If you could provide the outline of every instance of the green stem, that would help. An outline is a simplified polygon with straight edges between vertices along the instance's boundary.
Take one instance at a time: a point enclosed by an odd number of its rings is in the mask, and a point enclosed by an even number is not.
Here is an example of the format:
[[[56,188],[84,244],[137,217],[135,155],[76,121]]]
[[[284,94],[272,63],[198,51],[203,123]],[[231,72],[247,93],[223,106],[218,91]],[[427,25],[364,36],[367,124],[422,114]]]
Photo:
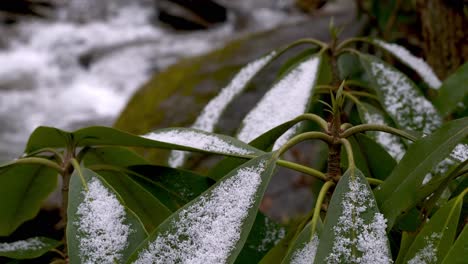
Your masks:
[[[325,131],[329,130],[328,129],[328,125],[326,121],[318,115],[309,113],[305,113],[295,118],[296,121],[299,122],[305,120],[307,120],[312,121],[316,123]]]
[[[34,164],[43,165],[52,168],[56,170],[60,173],[64,172],[63,171],[62,167],[58,164],[50,160],[42,158],[36,157],[27,157],[25,158],[21,158],[4,164],[0,166],[0,167],[4,167],[13,165],[18,164]]]
[[[355,167],[355,165],[354,158],[352,148],[350,143],[347,139],[343,138],[342,137],[339,141],[342,143],[345,148],[347,154],[348,160],[348,167],[352,169],[356,168]]]
[[[83,173],[82,175],[81,167],[77,160],[73,158],[72,160],[71,158],[71,163],[76,171],[77,171],[78,175],[79,176],[86,191],[88,191],[88,187],[85,179]]]
[[[322,187],[318,196],[315,206],[311,225],[311,235],[313,236],[315,233],[316,228],[318,220],[320,216],[321,206],[325,197],[327,193],[330,188],[331,187],[335,185],[333,181],[327,181]]]
[[[320,179],[325,181],[327,179],[325,174],[320,171],[314,169],[303,165],[291,162],[284,160],[277,160],[277,164],[283,167],[284,167],[298,171]]]
[[[342,133],[341,133],[340,137],[345,138],[347,138],[357,133],[368,131],[379,131],[388,133],[396,135],[407,139],[411,141],[415,141],[418,139],[417,138],[406,132],[395,128],[384,125],[374,124],[363,124],[355,126],[354,126],[346,130]]]
[[[366,97],[376,100],[378,100],[377,96],[366,92],[360,91],[350,91],[351,94],[354,95],[362,97]]]
[[[352,93],[345,91],[342,93],[357,105],[362,105],[362,104],[359,100],[359,99],[355,97]]]
[[[340,43],[336,48],[336,50],[341,50],[346,46],[352,43],[357,42],[363,42],[372,44],[372,43],[369,39],[365,38],[357,37],[353,37],[355,38],[350,38]]]
[[[328,46],[327,44],[318,40],[314,39],[307,38],[305,39],[300,39],[290,44],[278,51],[275,57],[278,57],[290,49],[297,46],[305,44],[312,44],[318,46],[323,50],[327,48]]]
[[[25,157],[30,157],[35,155],[38,154],[42,153],[47,152],[54,154],[58,160],[59,162],[63,162],[63,156],[60,152],[53,148],[43,148],[38,150],[27,154]]]
[[[366,178],[369,184],[374,185],[382,185],[380,184],[384,183],[384,181],[374,178]]]
[[[302,133],[292,138],[277,150],[276,154],[275,154],[277,159],[281,155],[292,147],[301,142],[306,140],[313,139],[319,139],[324,141],[328,143],[331,143],[333,139],[332,138],[332,137],[322,132],[317,132],[313,131],[315,132],[308,132]]]

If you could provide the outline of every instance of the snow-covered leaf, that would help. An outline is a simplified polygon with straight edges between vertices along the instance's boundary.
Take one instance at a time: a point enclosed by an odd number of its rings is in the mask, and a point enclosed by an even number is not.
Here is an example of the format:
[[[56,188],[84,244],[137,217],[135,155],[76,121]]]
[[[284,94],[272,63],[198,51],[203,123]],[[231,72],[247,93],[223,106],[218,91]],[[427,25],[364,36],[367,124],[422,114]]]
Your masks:
[[[76,169],[71,178],[70,185],[68,212],[67,232],[68,252],[71,263],[101,263],[105,264],[124,263],[135,249],[147,236],[142,224],[133,212],[126,208],[122,200],[113,188],[108,185],[103,178],[92,171],[85,168],[81,169],[88,188],[84,187]]]
[[[438,89],[441,85],[441,81],[439,79],[435,74],[430,66],[421,58],[417,57],[412,54],[405,48],[397,44],[392,43],[388,43],[382,40],[376,39],[373,42],[382,48],[389,52],[397,58],[402,62],[414,70],[430,87],[434,89]]]
[[[306,59],[293,68],[278,81],[264,96],[242,121],[241,128],[237,136],[241,140],[245,142],[249,142],[265,132],[302,114],[308,111],[310,99],[313,94],[313,89],[317,80],[321,62],[321,58],[318,54]],[[277,149],[296,133],[299,127],[295,125],[276,141],[273,149]]]
[[[319,236],[323,229],[323,225],[320,219],[319,220],[314,235],[312,232],[312,225],[310,221],[299,234],[297,237],[297,239],[292,242],[287,254],[283,260],[281,264],[289,264],[287,263],[296,264],[313,264],[314,262],[315,256],[319,242]]]
[[[388,133],[380,132],[376,132],[367,132],[368,135],[378,143],[397,161],[401,159],[405,152],[405,147],[400,139],[396,136]],[[362,123],[373,124],[387,125],[391,126],[384,115],[380,110],[373,106],[365,103],[360,103],[357,107]]]
[[[129,263],[201,263],[205,264],[226,263],[234,263],[246,240],[255,219],[258,207],[275,167],[275,161],[272,154],[265,154],[250,161],[232,171],[208,190],[176,212],[156,229],[131,257]]]
[[[466,257],[468,254],[468,225],[465,225],[462,231],[453,245],[443,260],[442,264],[462,264],[466,263]]]
[[[405,75],[391,66],[374,56],[361,54],[361,62],[366,70],[367,74],[371,80],[371,83],[383,107],[398,127],[407,130],[413,130],[429,134],[441,125],[442,121],[441,117],[434,107],[424,96],[418,89],[414,83]]]
[[[16,259],[29,259],[36,258],[41,256],[50,250],[55,248],[63,243],[59,241],[44,237],[34,237],[28,239],[12,242],[6,243],[0,243],[0,257],[6,257]]]
[[[426,175],[446,157],[450,155],[454,148],[458,154],[457,144],[468,136],[468,118],[463,118],[448,122],[432,134],[422,138],[410,145],[406,153],[387,179],[379,187],[375,192],[375,194],[381,210],[387,218],[389,227],[392,227],[397,217],[402,213],[410,209],[436,189],[437,185],[433,186],[433,190],[426,188],[426,194],[420,193],[421,189],[421,185]],[[460,150],[462,158],[467,155],[463,147]]]
[[[331,199],[317,251],[315,259],[315,263],[348,263],[371,264],[392,263],[388,239],[386,233],[386,219],[379,211],[371,189],[362,173],[358,169],[350,168],[345,173],[340,180],[335,190]]]
[[[451,200],[437,211],[424,226],[417,236],[407,252],[403,263],[413,264],[426,263],[440,263],[446,255],[454,241],[460,216],[462,208],[464,195],[463,194]]]
[[[209,103],[204,108],[192,126],[192,128],[208,132],[213,132],[222,114],[228,105],[240,94],[244,91],[248,84],[260,70],[264,68],[275,56],[276,52],[274,51],[256,60],[251,62],[242,68],[233,78],[228,85],[221,89],[218,95],[211,99]],[[178,151],[174,151],[170,153],[169,164],[172,167],[179,167],[183,165],[189,153]]]

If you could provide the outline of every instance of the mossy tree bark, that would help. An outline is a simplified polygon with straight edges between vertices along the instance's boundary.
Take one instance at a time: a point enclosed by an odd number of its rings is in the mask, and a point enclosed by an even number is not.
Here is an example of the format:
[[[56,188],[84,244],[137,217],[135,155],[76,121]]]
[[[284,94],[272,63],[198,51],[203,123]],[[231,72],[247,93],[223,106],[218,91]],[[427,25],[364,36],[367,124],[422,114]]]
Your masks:
[[[465,62],[468,60],[468,41],[468,17],[464,13],[464,1],[460,0],[454,0],[450,1],[442,0],[417,0],[417,6],[421,21],[422,33],[424,41],[423,46],[424,52],[428,62],[434,69],[437,75],[443,80]]]

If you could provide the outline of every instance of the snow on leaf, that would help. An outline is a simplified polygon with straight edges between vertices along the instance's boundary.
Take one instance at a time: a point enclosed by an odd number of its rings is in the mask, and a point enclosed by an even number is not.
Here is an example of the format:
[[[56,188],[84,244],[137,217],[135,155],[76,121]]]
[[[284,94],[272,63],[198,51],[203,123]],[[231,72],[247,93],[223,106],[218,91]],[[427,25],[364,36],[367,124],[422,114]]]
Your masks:
[[[293,253],[292,259],[291,260],[291,264],[313,264],[314,262],[315,256],[319,242],[317,235],[314,235],[314,237],[300,249]]]
[[[433,233],[431,236],[425,237],[425,239],[427,243],[424,248],[420,249],[413,258],[406,263],[411,264],[430,264],[437,263],[437,249],[435,245],[436,241],[440,239],[441,235],[437,233]]]
[[[388,133],[380,132],[370,132],[370,136],[378,142],[396,161],[402,160],[401,159],[405,153],[405,148],[398,137],[394,135]],[[364,111],[363,121],[369,124],[375,124],[388,125],[383,116],[379,113],[374,112],[373,114],[368,111]]]
[[[232,101],[238,95],[246,88],[249,81],[275,56],[276,52],[274,51],[267,54],[267,55],[252,62],[243,67],[233,78],[228,85],[221,89],[220,93],[212,99],[205,107],[192,126],[192,128],[198,129],[209,132],[213,132],[216,125],[225,109]],[[189,153],[184,151],[171,151],[169,158],[169,164],[173,167],[179,167],[183,165]]]
[[[264,96],[257,105],[245,118],[242,123],[240,131],[236,137],[245,142],[249,142],[258,136],[278,125],[288,121],[307,111],[309,100],[312,94],[313,87],[316,80],[320,62],[320,57],[314,56],[301,63],[271,88]],[[297,131],[298,127],[294,126],[284,134],[276,141],[273,149],[277,149],[287,141]]]
[[[435,74],[432,69],[424,60],[413,55],[408,50],[403,47],[399,45],[385,42],[381,40],[373,40],[377,45],[383,48],[395,56],[401,61],[410,67],[419,74],[424,81],[433,89],[439,89],[441,85],[441,82]]]
[[[398,125],[403,128],[423,132],[429,134],[441,125],[442,120],[433,105],[413,86],[409,79],[400,72],[380,62],[373,60],[370,65],[372,74],[374,75],[380,91],[382,92],[383,104],[389,115],[393,117]]]
[[[199,149],[206,151],[230,154],[244,155],[253,154],[254,150],[238,146],[237,146],[223,138],[219,136],[214,135],[201,131],[189,129],[167,129],[148,133],[142,137],[144,137],[153,140]],[[180,166],[184,158],[180,152],[173,155],[170,161],[170,165],[174,167]]]
[[[135,263],[191,263],[195,264],[226,263],[231,253],[240,239],[242,229],[250,208],[254,205],[259,187],[262,183],[262,175],[267,169],[267,159],[263,157],[251,161],[251,163],[237,169],[224,178],[216,185],[176,213],[176,215],[162,224],[146,246],[138,254]]]
[[[41,248],[45,246],[45,244],[40,238],[36,237],[32,238],[31,238],[24,240],[17,241],[9,243],[0,243],[0,253],[10,252],[15,251],[17,251],[22,250],[20,251],[29,250],[36,250]]]
[[[256,248],[252,248],[259,252],[263,252],[268,250],[269,246],[273,245],[273,246],[277,244],[280,240],[284,238],[286,232],[285,228],[281,227],[278,228],[276,223],[272,221],[267,217],[266,216],[264,221],[265,225],[265,232],[264,236],[260,242],[260,243]]]
[[[130,226],[125,224],[125,210],[117,198],[115,194],[105,187],[100,180],[95,178],[88,182],[88,191],[83,191],[84,198],[77,208],[78,221],[73,223],[77,228],[77,237],[79,244],[80,257],[83,263],[107,263],[112,264],[121,259],[123,250],[127,247],[129,234],[133,232]]]

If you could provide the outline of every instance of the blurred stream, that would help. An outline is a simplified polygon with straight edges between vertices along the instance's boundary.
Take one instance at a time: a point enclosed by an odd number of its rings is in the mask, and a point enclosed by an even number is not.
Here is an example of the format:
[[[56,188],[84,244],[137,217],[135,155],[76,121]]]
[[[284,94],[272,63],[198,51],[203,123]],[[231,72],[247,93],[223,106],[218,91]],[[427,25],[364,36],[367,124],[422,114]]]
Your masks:
[[[156,10],[153,0],[109,0],[105,1],[85,0],[70,0],[63,3],[54,10],[51,18],[22,18],[18,23],[11,25],[0,25],[0,113],[0,161],[18,157],[21,153],[28,136],[37,126],[44,125],[70,130],[93,124],[110,125],[125,105],[131,94],[155,73],[174,63],[180,58],[201,54],[219,47],[228,41],[243,34],[264,30],[301,19],[302,15],[292,15],[283,9],[287,1],[269,0],[255,1],[251,0],[219,1],[231,9],[248,15],[248,22],[239,27],[232,17],[227,22],[204,31],[180,32],[167,29],[154,19]]]

